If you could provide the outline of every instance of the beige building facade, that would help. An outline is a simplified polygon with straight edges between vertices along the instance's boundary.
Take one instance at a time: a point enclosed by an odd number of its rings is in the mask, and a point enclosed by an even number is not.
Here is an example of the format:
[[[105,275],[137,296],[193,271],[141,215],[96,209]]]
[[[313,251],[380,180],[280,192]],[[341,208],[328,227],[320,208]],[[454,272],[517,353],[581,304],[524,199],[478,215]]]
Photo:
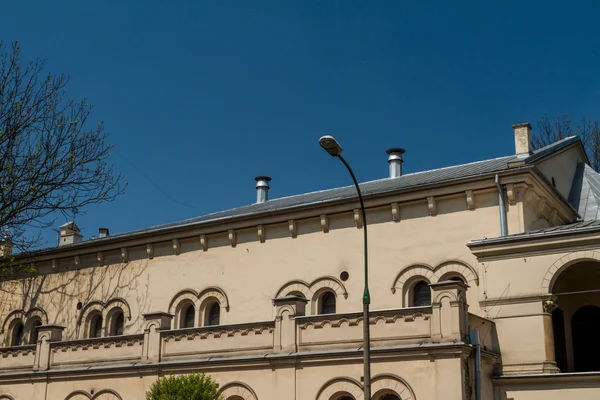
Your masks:
[[[153,381],[164,375],[205,372],[215,378],[226,400],[362,400],[362,358],[363,228],[359,203],[353,186],[268,200],[269,179],[257,179],[258,203],[181,222],[113,236],[102,230],[99,239],[83,240],[74,222],[61,226],[61,244],[17,261],[36,264],[37,274],[0,282],[0,399],[105,400],[141,400]],[[600,344],[596,337],[600,321],[600,224],[597,220],[600,178],[591,168],[578,138],[568,138],[537,151],[530,151],[530,125],[514,125],[515,154],[468,164],[386,178],[362,184],[369,233],[372,393],[376,400],[429,400],[476,399],[477,377],[485,400],[600,399]],[[481,373],[475,369],[475,349],[468,337],[475,330],[481,343]]]

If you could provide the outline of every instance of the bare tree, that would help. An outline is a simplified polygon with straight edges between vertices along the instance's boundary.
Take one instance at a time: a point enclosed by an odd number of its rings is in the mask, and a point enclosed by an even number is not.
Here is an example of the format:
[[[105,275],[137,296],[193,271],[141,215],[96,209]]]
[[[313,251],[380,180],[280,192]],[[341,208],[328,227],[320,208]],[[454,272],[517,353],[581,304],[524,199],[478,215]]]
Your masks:
[[[64,90],[69,80],[67,75],[44,74],[44,63],[40,59],[25,63],[21,62],[21,53],[18,42],[6,47],[0,40],[0,228],[11,232],[11,241],[16,250],[23,253],[43,244],[40,234],[30,234],[52,225],[59,216],[71,217],[78,213],[87,205],[110,201],[123,192],[126,185],[121,175],[114,172],[112,166],[107,163],[112,145],[106,143],[107,135],[101,123],[93,124],[87,122],[93,107],[84,100],[75,101],[68,98]]]
[[[570,136],[576,135],[580,137],[593,169],[600,172],[600,123],[598,120],[590,121],[584,118],[578,123],[573,123],[567,115],[565,114],[550,119],[546,114],[538,122],[538,130],[534,132],[532,139],[533,148],[540,148]]]

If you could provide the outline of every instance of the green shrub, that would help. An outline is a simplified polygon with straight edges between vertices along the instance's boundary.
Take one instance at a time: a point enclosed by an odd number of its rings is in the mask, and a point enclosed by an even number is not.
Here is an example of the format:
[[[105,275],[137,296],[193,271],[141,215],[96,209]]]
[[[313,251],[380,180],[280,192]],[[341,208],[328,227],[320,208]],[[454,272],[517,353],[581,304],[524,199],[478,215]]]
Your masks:
[[[146,392],[146,400],[223,400],[222,396],[218,392],[218,385],[210,376],[203,374],[196,374],[173,376],[163,377],[154,382],[148,392]]]

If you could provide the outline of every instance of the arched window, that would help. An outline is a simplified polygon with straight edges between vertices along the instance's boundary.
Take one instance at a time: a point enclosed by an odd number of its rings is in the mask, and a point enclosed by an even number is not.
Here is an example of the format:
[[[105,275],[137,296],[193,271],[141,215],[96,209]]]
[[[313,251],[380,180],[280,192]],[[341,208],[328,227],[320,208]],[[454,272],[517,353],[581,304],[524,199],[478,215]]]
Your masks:
[[[89,337],[92,338],[98,338],[102,336],[102,329],[103,319],[100,313],[95,313],[90,320],[89,331]]]
[[[112,336],[116,336],[123,335],[124,329],[124,315],[122,311],[118,310],[114,312],[110,318],[110,328],[109,335]]]
[[[194,327],[195,323],[195,308],[193,304],[189,304],[188,306],[183,309],[180,318],[180,328],[190,328]]]
[[[336,314],[336,298],[334,293],[327,291],[321,297],[319,307],[319,314]]]
[[[205,325],[208,326],[212,326],[219,325],[220,321],[220,304],[218,303],[213,303],[208,309],[207,319]]]
[[[343,395],[343,396],[336,399],[337,400],[356,400],[352,397],[347,395]]]
[[[455,281],[465,283],[464,279],[458,276],[453,276],[448,279],[450,281]]]
[[[23,340],[24,326],[21,320],[17,320],[13,325],[13,327],[11,331],[11,336],[10,345],[13,346],[20,346],[23,344]]]
[[[402,400],[399,397],[393,394],[386,394],[376,399],[379,400]]]
[[[41,320],[39,318],[35,318],[35,320],[29,324],[30,328],[29,340],[29,344],[36,344],[38,339],[39,331],[38,333],[37,327],[41,326],[42,324]]]
[[[414,285],[413,290],[413,303],[412,305],[416,307],[427,306],[431,305],[431,293],[429,285],[426,281],[420,281]]]

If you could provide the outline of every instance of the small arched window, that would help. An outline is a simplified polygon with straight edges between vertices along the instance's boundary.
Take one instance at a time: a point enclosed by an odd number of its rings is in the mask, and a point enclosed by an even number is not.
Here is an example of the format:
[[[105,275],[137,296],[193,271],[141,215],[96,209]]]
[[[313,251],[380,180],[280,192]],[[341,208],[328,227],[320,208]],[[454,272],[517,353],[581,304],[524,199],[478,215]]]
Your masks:
[[[30,324],[30,327],[29,344],[36,344],[37,342],[39,333],[37,328],[42,325],[41,319],[37,318]]]
[[[336,298],[334,293],[327,291],[321,296],[319,313],[322,314],[335,314],[336,312]]]
[[[431,293],[429,285],[426,281],[420,281],[414,285],[413,290],[413,306],[418,307],[431,305]]]
[[[11,338],[10,345],[13,346],[21,346],[23,343],[24,326],[21,320],[17,320],[14,324],[11,333]]]
[[[180,321],[180,328],[190,328],[194,327],[195,323],[195,308],[193,304],[189,304],[188,306],[184,308],[181,314]]]
[[[124,315],[122,311],[118,310],[113,313],[111,318],[110,331],[110,336],[116,336],[123,335],[124,329]]]
[[[465,283],[464,279],[459,276],[453,276],[448,279],[450,281],[454,281],[458,282]]]
[[[102,328],[103,320],[102,316],[98,313],[97,314],[93,316],[90,320],[89,333],[89,337],[92,338],[97,338],[101,337]]]
[[[219,325],[220,323],[220,304],[217,303],[213,303],[209,308],[206,324],[208,326],[212,326]]]
[[[386,394],[384,395],[377,400],[399,400],[401,399],[397,396],[393,394]]]

